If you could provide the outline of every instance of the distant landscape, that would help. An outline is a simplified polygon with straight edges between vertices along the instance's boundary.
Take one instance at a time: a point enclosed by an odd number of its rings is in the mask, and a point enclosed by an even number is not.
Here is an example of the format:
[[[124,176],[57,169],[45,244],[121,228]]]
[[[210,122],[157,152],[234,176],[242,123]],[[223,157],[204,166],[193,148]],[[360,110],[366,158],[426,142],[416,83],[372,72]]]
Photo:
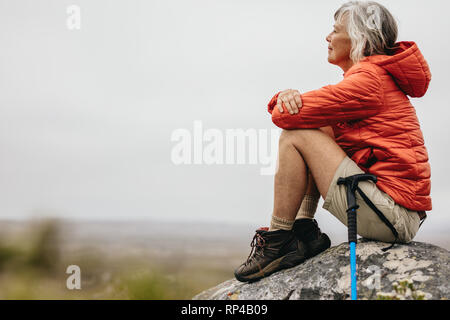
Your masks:
[[[233,270],[246,259],[250,251],[250,243],[256,226],[247,225],[195,223],[173,223],[157,221],[85,221],[51,220],[9,221],[0,221],[0,299],[190,299],[196,294],[228,279],[233,278]],[[66,268],[70,265],[78,265],[81,270],[81,280],[82,288],[78,290],[69,290],[66,286]],[[428,242],[450,249],[449,242],[443,236]],[[345,235],[330,235],[334,245],[345,241]]]

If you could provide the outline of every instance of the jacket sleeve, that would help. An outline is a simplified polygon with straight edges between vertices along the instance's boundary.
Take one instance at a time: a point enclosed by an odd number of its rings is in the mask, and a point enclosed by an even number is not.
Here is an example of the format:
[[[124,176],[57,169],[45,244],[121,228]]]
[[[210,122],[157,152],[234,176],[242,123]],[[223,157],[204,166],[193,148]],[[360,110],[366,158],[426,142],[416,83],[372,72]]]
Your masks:
[[[278,97],[281,92],[281,91],[277,93],[271,100],[268,105],[268,111],[271,115],[275,106],[276,106]]]
[[[278,94],[273,98],[269,104],[269,110],[272,114],[272,121],[279,127],[285,129],[316,128],[331,126],[340,122],[345,122],[353,120],[360,120],[371,117],[380,112],[384,104],[384,101],[381,78],[376,71],[368,68],[359,67],[337,84],[327,86],[301,94],[302,106],[297,114],[290,115],[283,103],[284,112],[280,113],[276,105]]]

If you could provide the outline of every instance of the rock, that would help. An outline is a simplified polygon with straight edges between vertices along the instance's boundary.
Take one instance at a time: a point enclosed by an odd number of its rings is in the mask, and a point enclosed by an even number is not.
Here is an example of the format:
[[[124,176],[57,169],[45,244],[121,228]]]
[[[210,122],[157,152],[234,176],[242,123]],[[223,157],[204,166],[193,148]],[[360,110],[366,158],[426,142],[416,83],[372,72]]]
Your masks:
[[[419,292],[424,299],[448,299],[450,294],[449,282],[450,276],[449,251],[430,244],[418,242],[411,242],[407,244],[397,244],[391,249],[385,252],[381,250],[390,245],[385,243],[360,239],[357,245],[358,299],[393,298],[409,299],[416,298],[413,292]],[[263,300],[267,299],[288,300],[349,299],[350,291],[350,272],[348,243],[337,245],[295,267],[280,271],[270,276],[253,283],[242,283],[233,279],[224,282],[195,296],[193,300]],[[398,287],[398,283],[406,278],[413,285],[412,290],[408,289],[406,293],[400,294],[393,289]]]

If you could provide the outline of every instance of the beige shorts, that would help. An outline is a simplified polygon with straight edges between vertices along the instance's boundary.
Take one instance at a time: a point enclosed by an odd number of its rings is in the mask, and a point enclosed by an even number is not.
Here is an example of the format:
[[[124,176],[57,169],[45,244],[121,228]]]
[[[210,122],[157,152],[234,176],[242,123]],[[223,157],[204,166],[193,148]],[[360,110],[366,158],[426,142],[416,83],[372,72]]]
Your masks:
[[[361,181],[358,186],[393,225],[399,234],[398,241],[406,243],[411,241],[419,230],[420,220],[418,213],[405,208],[395,203],[393,199],[387,194],[379,189],[373,181]],[[346,156],[339,166],[334,176],[328,191],[323,207],[331,213],[344,224],[347,225],[347,197],[345,185],[337,185],[338,178],[364,173],[353,160]],[[367,205],[358,192],[356,192],[356,200],[359,207],[357,210],[357,233],[364,238],[387,242],[393,242],[395,238],[391,230],[381,220],[371,208]]]

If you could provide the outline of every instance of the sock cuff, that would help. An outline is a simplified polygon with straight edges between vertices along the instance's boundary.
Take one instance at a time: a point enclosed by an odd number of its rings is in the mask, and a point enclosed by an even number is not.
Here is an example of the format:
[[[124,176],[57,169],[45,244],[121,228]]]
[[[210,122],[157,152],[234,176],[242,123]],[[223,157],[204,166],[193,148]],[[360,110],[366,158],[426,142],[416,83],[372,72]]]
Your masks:
[[[296,220],[289,220],[285,219],[272,215],[272,217],[269,231],[280,230],[288,230],[286,231],[292,230],[293,225],[295,221]]]
[[[320,195],[316,196],[311,195],[307,194],[306,193],[303,199],[303,201],[305,201],[318,202],[320,198]]]
[[[297,214],[296,219],[310,218],[310,219],[314,218],[315,213],[317,209],[318,203],[320,198],[320,194],[318,197],[306,194],[304,197],[299,210]]]

